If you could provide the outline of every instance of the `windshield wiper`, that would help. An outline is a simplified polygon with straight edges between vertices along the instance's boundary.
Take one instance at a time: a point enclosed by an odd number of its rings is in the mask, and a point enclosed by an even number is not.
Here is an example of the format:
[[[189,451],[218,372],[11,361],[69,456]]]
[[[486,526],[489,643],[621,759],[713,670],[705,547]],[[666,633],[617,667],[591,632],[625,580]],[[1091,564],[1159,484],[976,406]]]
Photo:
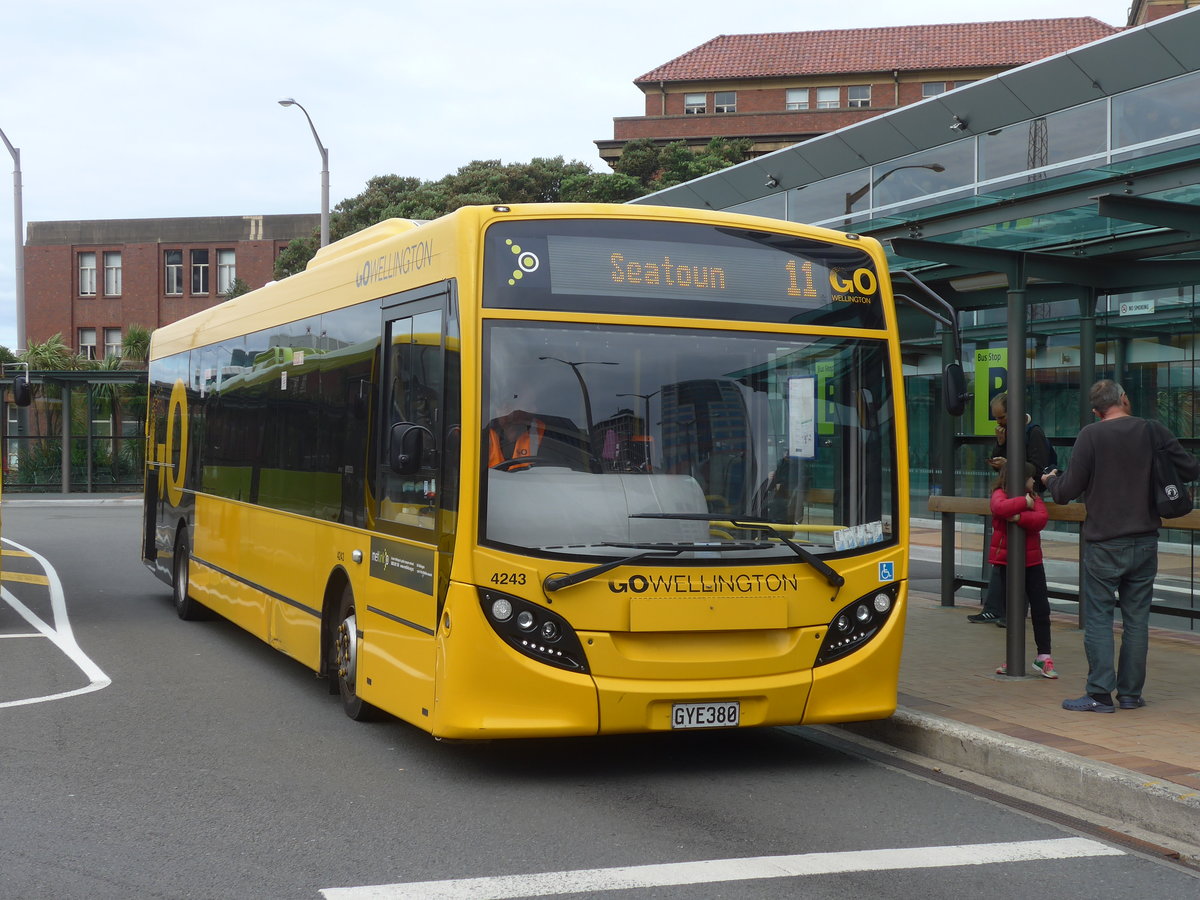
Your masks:
[[[726,515],[722,516],[706,514],[678,513],[643,513],[630,515],[630,518],[645,518],[721,522],[729,522],[734,528],[766,530],[789,548],[799,557],[818,571],[825,579],[829,585],[839,588],[845,583],[844,577],[813,553],[786,536],[772,523],[757,521],[745,521]]]
[[[757,550],[770,548],[772,543],[764,541],[720,542],[606,542],[596,545],[602,546],[646,551],[634,555],[587,568],[571,574],[553,574],[544,579],[543,586],[548,593],[583,582],[618,567],[635,563],[647,558],[657,556],[674,556],[686,551],[703,551],[720,552],[738,550]]]

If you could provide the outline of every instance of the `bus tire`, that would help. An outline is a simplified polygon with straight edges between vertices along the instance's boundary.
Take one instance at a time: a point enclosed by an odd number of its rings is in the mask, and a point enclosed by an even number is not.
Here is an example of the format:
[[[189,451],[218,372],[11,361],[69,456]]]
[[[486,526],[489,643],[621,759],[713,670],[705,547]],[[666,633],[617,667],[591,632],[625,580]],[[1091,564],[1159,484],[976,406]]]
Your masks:
[[[190,548],[186,528],[182,528],[177,536],[172,563],[172,572],[173,598],[175,609],[180,619],[192,621],[206,618],[208,610],[190,596]]]
[[[352,587],[347,583],[343,587],[336,609],[336,616],[330,632],[330,643],[328,655],[331,675],[335,679],[344,711],[352,720],[367,721],[377,718],[378,710],[358,696],[356,688],[357,680],[357,621]]]

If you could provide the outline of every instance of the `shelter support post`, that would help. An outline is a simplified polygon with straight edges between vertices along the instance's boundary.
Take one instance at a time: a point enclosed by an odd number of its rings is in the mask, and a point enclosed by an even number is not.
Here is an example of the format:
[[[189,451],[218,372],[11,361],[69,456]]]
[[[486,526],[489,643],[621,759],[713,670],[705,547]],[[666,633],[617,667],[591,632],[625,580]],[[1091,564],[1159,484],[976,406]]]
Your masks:
[[[1089,400],[1090,387],[1096,380],[1095,352],[1097,331],[1096,313],[1098,296],[1098,288],[1090,287],[1079,301],[1080,313],[1080,375],[1079,428],[1084,427],[1093,420]],[[1077,625],[1082,631],[1084,624],[1083,588],[1085,581],[1085,540],[1080,533],[1078,549],[1078,559],[1077,582],[1079,586],[1080,601],[1077,605]],[[1082,499],[1086,503],[1087,499],[1085,495]]]
[[[955,588],[956,520],[953,513],[942,513],[941,518],[941,546],[940,565],[941,587],[941,606],[955,606]],[[955,492],[956,452],[956,418],[943,414],[939,419],[943,423],[940,429],[941,490],[942,496],[953,496]],[[954,335],[947,329],[943,329],[942,342],[942,362],[944,366],[952,362],[957,362]]]
[[[1024,496],[1026,483],[1025,466],[1026,453],[1025,416],[1027,322],[1026,270],[1024,254],[1015,254],[1008,274],[1009,288],[1007,298],[1008,330],[1007,334],[1008,352],[1006,458],[1009,462],[1005,489],[1009,497]],[[1026,535],[1019,523],[1009,521],[1007,525],[1006,599],[1007,603],[1006,656],[1007,673],[1013,677],[1025,675],[1025,626],[1027,603],[1025,588],[1025,559]]]
[[[71,392],[69,383],[64,383],[61,390],[61,435],[61,489],[63,493],[70,493],[70,462],[71,458],[70,445],[71,423]]]

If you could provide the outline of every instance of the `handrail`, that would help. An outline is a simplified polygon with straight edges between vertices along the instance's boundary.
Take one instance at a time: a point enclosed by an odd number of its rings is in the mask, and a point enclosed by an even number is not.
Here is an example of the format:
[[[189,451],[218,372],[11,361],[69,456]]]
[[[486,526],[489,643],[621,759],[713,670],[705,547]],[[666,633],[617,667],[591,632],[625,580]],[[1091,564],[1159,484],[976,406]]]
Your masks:
[[[990,503],[987,498],[938,495],[930,495],[927,504],[929,510],[936,513],[954,515],[961,514],[991,517]],[[1086,515],[1086,504],[1077,501],[1062,505],[1046,502],[1048,517],[1051,521],[1082,522]],[[1200,509],[1195,509],[1184,516],[1162,519],[1163,527],[1184,530],[1200,530]],[[1200,620],[1200,610],[1155,604],[1151,607],[1153,613]],[[961,586],[986,586],[987,581],[963,577],[956,574],[949,593]],[[1053,597],[1079,602],[1079,593],[1051,589],[1049,593]],[[948,604],[945,598],[947,586],[943,585],[943,605],[953,605],[952,599]],[[985,562],[987,549],[983,547]],[[944,546],[942,552],[948,552]]]

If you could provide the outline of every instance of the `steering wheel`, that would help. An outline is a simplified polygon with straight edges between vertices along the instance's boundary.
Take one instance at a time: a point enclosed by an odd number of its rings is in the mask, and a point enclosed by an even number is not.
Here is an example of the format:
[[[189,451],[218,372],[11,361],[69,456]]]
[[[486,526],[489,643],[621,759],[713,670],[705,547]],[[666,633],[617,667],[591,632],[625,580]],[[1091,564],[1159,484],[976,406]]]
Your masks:
[[[529,466],[544,465],[550,464],[550,461],[543,457],[533,455],[508,459],[490,467],[492,469],[506,472],[515,469]]]

